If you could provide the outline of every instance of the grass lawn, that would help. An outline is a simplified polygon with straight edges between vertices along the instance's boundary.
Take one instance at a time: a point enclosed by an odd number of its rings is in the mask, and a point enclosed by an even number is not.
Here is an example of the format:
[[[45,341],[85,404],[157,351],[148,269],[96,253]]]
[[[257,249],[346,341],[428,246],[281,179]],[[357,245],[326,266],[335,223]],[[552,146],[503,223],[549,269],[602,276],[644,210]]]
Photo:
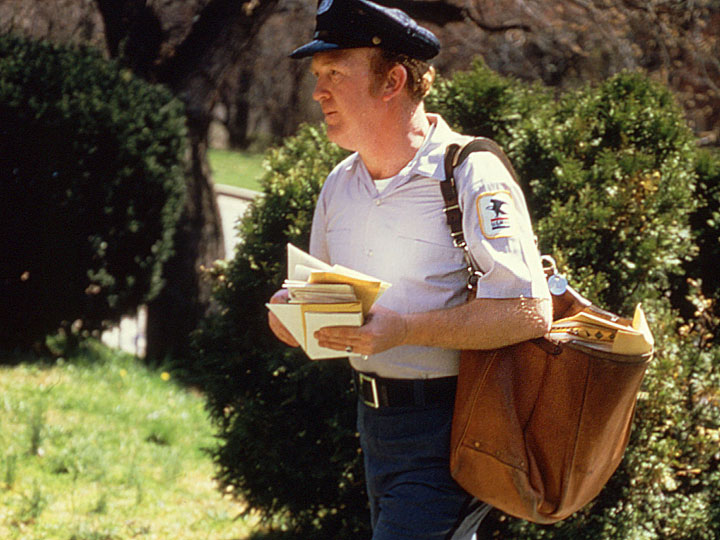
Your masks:
[[[0,367],[0,539],[110,540],[131,538],[173,540],[235,540],[247,538],[258,522],[251,517],[238,518],[244,507],[221,494],[214,483],[212,459],[202,450],[214,444],[212,427],[204,410],[202,397],[176,384],[168,373],[149,369],[130,356],[91,342],[77,357],[50,365],[24,364]]]
[[[260,191],[261,189],[258,180],[264,173],[262,166],[263,154],[253,154],[230,150],[210,149],[208,152],[208,157],[213,176],[213,181],[219,184],[223,184]]]

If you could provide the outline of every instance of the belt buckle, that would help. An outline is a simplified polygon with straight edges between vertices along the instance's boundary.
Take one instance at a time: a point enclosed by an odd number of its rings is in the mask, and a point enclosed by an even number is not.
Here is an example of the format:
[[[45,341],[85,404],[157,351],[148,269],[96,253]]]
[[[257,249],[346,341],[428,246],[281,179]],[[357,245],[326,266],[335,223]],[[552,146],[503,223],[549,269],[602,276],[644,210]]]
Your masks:
[[[370,407],[377,409],[380,407],[376,380],[375,378],[359,372],[358,377],[361,388],[366,382],[370,384],[373,399],[374,400],[370,401],[365,398],[365,393],[363,390],[361,393],[364,404]]]

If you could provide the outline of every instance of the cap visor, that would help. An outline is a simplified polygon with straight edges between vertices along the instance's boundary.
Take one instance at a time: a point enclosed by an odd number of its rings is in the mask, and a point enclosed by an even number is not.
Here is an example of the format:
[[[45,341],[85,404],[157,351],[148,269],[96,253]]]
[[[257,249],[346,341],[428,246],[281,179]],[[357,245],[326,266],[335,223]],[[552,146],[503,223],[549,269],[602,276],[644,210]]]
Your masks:
[[[334,50],[341,48],[338,44],[331,43],[320,40],[314,40],[294,50],[289,56],[294,59],[298,59],[310,56],[318,52]]]

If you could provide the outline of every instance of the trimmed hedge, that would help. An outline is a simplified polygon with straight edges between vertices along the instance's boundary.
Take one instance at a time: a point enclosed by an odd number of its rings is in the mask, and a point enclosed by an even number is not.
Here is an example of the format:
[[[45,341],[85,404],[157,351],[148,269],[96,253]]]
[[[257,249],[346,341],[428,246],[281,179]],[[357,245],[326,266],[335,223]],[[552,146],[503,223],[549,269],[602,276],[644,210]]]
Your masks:
[[[691,293],[699,314],[681,325],[668,300],[685,265],[689,269],[698,250],[689,221],[697,201],[696,172],[715,170],[698,160],[689,129],[668,91],[639,74],[623,73],[598,86],[583,88],[555,99],[547,90],[498,76],[478,62],[472,71],[440,83],[427,104],[465,132],[493,136],[507,149],[524,182],[542,251],[553,254],[574,285],[602,306],[626,314],[642,299],[658,341],[658,353],[648,372],[630,448],[621,467],[598,498],[575,516],[555,526],[538,527],[494,513],[486,528],[487,538],[718,538],[720,498],[717,445],[720,425],[719,352],[707,336],[717,327],[711,304],[696,287]],[[354,409],[349,370],[345,361],[313,362],[276,341],[267,327],[264,303],[284,279],[285,244],[289,241],[306,248],[313,206],[323,178],[342,155],[317,128],[307,126],[269,156],[263,199],[255,204],[239,228],[243,243],[234,261],[211,270],[220,309],[197,335],[195,364],[184,367],[186,375],[206,389],[220,443],[214,454],[222,484],[271,520],[279,518],[288,538],[368,538],[368,519],[354,424]],[[710,183],[715,177],[710,173],[701,176]]]
[[[219,264],[211,271],[220,312],[206,320],[203,329],[195,335],[195,362],[178,367],[185,379],[206,389],[210,413],[218,427],[220,444],[213,453],[221,483],[270,520],[282,519],[293,531],[304,530],[303,538],[311,538],[314,530],[326,538],[365,537],[364,509],[365,503],[362,472],[358,457],[354,423],[354,398],[349,383],[347,366],[340,362],[309,362],[302,351],[280,346],[268,327],[265,304],[286,278],[286,243],[291,242],[306,250],[310,225],[319,188],[329,172],[347,153],[328,142],[322,129],[304,125],[296,136],[288,138],[281,148],[268,152],[266,166],[270,169],[262,181],[264,195],[253,204],[239,226],[242,243],[233,261]]]
[[[61,326],[93,330],[137,307],[160,290],[162,264],[172,252],[172,236],[184,195],[185,124],[183,107],[166,89],[146,83],[93,50],[71,48],[0,35],[0,198],[3,202],[0,249],[5,258],[0,273],[0,308],[4,323],[0,327],[0,347],[26,346],[41,341]]]

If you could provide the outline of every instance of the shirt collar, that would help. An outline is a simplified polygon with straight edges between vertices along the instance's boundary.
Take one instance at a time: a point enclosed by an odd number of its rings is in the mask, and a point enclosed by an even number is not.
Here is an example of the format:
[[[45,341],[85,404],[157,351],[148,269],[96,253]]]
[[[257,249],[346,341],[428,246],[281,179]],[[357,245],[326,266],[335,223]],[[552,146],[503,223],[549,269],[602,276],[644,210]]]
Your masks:
[[[445,179],[444,162],[445,150],[448,144],[456,139],[456,135],[440,115],[428,113],[427,117],[433,127],[421,148],[418,151],[416,155],[406,167],[407,172],[412,175],[420,175],[444,181]]]
[[[426,114],[431,125],[430,130],[422,145],[413,158],[397,175],[409,179],[417,175],[433,178],[441,181],[445,181],[444,161],[445,151],[448,144],[452,142],[457,142],[458,135],[454,133],[444,119],[439,115],[431,113]],[[370,176],[359,155],[355,153],[348,164],[348,171],[354,168],[372,184]]]

